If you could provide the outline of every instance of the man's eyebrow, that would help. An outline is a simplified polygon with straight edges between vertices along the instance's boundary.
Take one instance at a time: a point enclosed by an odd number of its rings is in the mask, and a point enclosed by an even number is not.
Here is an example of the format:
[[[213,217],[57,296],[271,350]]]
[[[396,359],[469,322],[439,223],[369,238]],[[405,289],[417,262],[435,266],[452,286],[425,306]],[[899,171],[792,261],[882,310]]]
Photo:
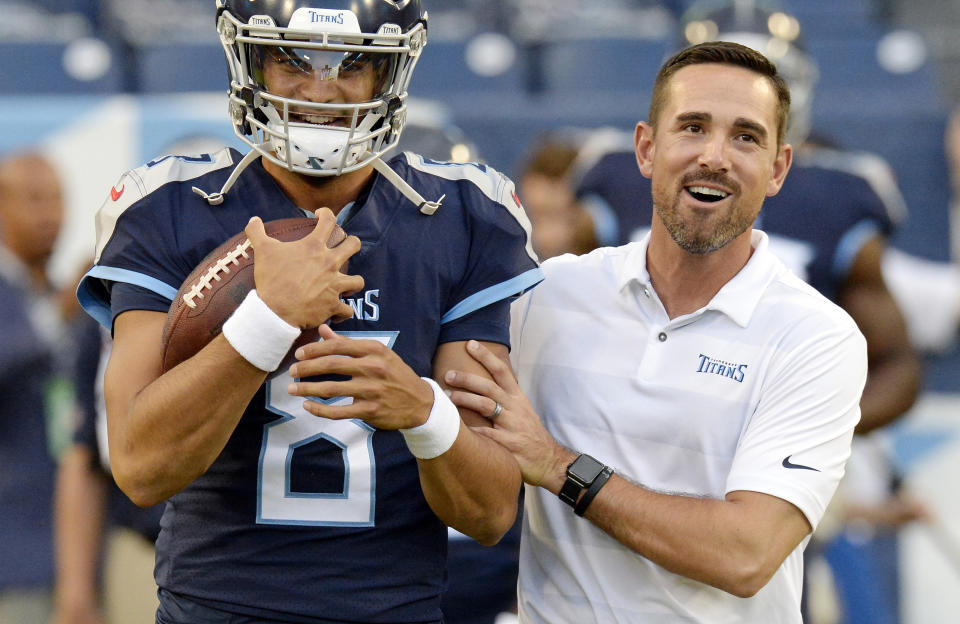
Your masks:
[[[745,118],[737,118],[734,123],[734,127],[739,130],[746,130],[756,134],[759,139],[766,139],[767,135],[767,130],[763,126],[756,122]]]
[[[694,122],[707,122],[712,119],[712,115],[707,112],[702,112],[692,111],[679,114],[676,119],[679,123]]]

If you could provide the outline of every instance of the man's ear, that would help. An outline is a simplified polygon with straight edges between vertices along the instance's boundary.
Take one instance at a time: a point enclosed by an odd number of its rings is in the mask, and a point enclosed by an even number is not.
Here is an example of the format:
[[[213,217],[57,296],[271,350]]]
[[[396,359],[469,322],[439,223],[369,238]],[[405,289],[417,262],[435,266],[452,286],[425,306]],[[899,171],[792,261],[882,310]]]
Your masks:
[[[653,169],[653,161],[655,153],[654,134],[654,128],[649,123],[641,121],[636,125],[634,140],[636,157],[639,169],[642,175],[647,178],[651,178]]]
[[[778,193],[782,186],[792,163],[793,150],[791,144],[785,144],[781,147],[773,166],[773,175],[768,183],[766,196],[771,197]]]

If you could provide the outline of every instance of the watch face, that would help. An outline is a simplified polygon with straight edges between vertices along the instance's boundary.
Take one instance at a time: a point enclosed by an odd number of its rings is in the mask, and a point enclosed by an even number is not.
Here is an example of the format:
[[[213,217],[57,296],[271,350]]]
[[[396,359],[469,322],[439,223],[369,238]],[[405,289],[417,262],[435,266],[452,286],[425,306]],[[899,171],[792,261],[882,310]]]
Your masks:
[[[603,469],[605,465],[588,455],[582,454],[568,467],[568,474],[583,482],[588,484],[593,482]]]

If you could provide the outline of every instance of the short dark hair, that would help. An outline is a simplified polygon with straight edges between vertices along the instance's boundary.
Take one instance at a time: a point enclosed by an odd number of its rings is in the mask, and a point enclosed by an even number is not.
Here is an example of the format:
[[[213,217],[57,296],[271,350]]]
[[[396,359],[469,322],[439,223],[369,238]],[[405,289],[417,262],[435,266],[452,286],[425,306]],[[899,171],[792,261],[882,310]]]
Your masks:
[[[656,126],[660,112],[664,106],[667,88],[673,75],[684,67],[701,64],[725,64],[744,68],[765,76],[773,84],[778,98],[777,115],[777,144],[779,148],[784,142],[790,106],[790,95],[788,86],[777,70],[775,65],[760,53],[748,47],[733,42],[716,41],[699,44],[683,49],[665,62],[660,69],[655,80],[649,112],[649,121],[651,125]]]

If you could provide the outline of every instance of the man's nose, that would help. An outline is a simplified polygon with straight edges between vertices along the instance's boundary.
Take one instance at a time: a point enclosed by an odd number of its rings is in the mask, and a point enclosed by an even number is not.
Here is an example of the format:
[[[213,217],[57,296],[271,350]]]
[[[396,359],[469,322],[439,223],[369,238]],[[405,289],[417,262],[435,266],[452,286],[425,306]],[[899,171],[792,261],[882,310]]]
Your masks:
[[[698,160],[700,165],[706,168],[716,171],[727,171],[729,168],[728,145],[725,139],[718,135],[714,135],[707,138],[703,145],[703,149]]]

